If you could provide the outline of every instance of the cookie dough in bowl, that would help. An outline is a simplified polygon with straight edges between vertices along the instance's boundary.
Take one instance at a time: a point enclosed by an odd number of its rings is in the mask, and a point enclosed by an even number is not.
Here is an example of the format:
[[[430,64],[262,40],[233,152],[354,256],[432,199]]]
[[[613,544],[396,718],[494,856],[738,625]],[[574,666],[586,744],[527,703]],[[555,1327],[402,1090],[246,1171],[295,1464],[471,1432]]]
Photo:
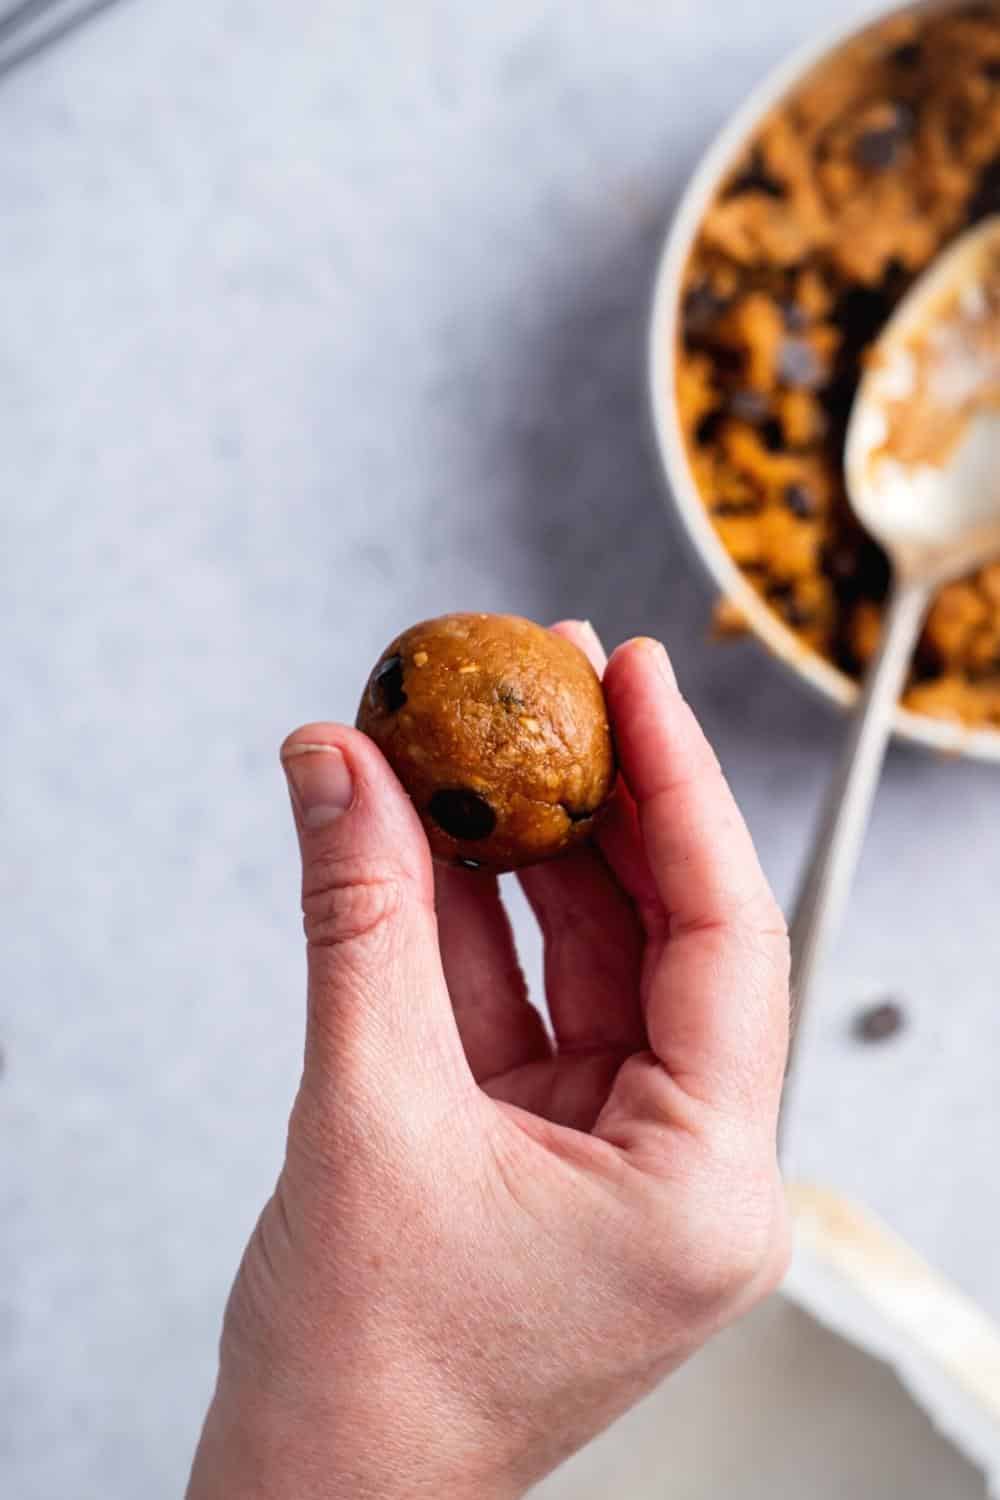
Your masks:
[[[575,645],[532,622],[514,616],[470,613],[447,615],[412,626],[385,649],[368,679],[356,723],[379,746],[416,806],[437,859],[502,872],[551,858],[586,840],[616,781],[614,750],[600,681],[586,657]]]
[[[854,519],[844,489],[842,444],[854,394],[873,341],[914,279],[968,226],[1000,211],[1000,1],[932,0],[882,14],[858,29],[848,29],[781,67],[727,127],[692,179],[661,259],[649,346],[654,425],[677,510],[727,602],[718,622],[728,630],[749,627],[804,680],[845,704],[878,645],[890,571],[881,549]],[[944,588],[933,604],[896,719],[902,735],[939,748],[1000,760],[1000,569],[991,565]]]

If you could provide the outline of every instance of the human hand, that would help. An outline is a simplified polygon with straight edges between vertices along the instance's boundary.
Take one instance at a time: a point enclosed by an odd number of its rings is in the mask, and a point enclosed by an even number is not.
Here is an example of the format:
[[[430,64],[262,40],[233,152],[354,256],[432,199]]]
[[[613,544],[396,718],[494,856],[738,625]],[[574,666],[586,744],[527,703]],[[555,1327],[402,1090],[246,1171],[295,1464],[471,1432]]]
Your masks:
[[[187,1500],[319,1500],[435,1496],[439,1500],[512,1500],[605,1426],[722,1327],[775,1287],[787,1261],[787,1226],[775,1151],[776,1120],[787,1041],[788,963],[785,927],[716,759],[678,691],[664,648],[644,639],[619,648],[605,671],[605,689],[623,776],[595,846],[520,876],[545,938],[545,978],[556,1048],[528,1000],[494,878],[440,868],[435,878],[418,816],[376,748],[352,729],[309,725],[283,746],[302,853],[309,978],[305,1062],[280,1179],[250,1241],[226,1311],[218,1383],[194,1466]],[[604,668],[603,652],[589,627],[558,626]]]

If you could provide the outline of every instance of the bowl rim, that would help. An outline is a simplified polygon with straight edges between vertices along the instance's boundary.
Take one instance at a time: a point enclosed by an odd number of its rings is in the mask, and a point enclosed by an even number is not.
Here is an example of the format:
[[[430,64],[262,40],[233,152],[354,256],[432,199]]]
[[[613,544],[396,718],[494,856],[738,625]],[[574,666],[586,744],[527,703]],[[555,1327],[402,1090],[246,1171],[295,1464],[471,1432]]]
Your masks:
[[[682,278],[707,206],[749,136],[778,102],[831,54],[881,20],[910,13],[957,8],[963,0],[918,0],[888,6],[881,0],[796,49],[767,73],[716,135],[698,161],[668,226],[654,278],[646,354],[648,397],[652,427],[666,483],[665,503],[673,506],[696,553],[723,596],[731,600],[745,617],[750,630],[779,661],[827,700],[844,708],[855,702],[859,686],[832,663],[808,648],[760,597],[724,547],[712,524],[689,462],[676,399],[676,350]],[[1000,731],[972,728],[956,721],[937,719],[897,706],[893,731],[900,739],[948,754],[1000,763]]]

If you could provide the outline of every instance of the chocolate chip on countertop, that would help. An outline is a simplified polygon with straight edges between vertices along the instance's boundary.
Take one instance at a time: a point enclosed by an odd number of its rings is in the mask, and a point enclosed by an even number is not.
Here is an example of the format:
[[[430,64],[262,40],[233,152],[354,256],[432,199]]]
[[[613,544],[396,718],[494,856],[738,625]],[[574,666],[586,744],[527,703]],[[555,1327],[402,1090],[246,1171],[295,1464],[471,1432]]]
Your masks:
[[[777,371],[779,380],[786,385],[799,388],[812,389],[820,384],[825,373],[820,359],[812,345],[804,338],[788,338],[783,341],[779,352]]]
[[[373,707],[381,708],[390,713],[395,713],[407,703],[407,695],[403,687],[403,677],[402,660],[397,654],[388,658],[379,665],[372,674],[370,689],[370,695]]]
[[[902,1007],[896,1000],[886,999],[865,1008],[855,1018],[852,1029],[858,1039],[867,1043],[875,1043],[887,1040],[898,1034],[904,1027],[906,1023],[905,1013]]]
[[[814,499],[808,487],[798,482],[791,482],[785,488],[783,494],[784,504],[793,515],[800,519],[808,519],[816,515],[816,507]]]
[[[496,814],[488,802],[476,792],[466,788],[454,788],[435,791],[429,805],[429,814],[443,831],[458,840],[475,841],[488,837],[496,827]]]

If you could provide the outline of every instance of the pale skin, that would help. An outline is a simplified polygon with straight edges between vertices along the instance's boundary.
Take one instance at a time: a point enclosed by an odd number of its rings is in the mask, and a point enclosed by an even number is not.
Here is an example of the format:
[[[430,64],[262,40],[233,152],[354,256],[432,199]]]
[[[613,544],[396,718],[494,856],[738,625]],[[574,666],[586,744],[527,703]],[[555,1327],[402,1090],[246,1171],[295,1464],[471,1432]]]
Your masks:
[[[617,649],[609,664],[590,627],[570,622],[556,628],[579,643],[602,674],[621,762],[621,783],[594,847],[521,876],[545,937],[545,977],[554,1043],[529,1001],[494,879],[433,867],[416,813],[374,745],[347,727],[315,723],[292,734],[282,748],[302,854],[309,979],[305,1062],[280,1179],[246,1250],[226,1312],[217,1385],[194,1464],[187,1500],[514,1500],[776,1286],[788,1261],[788,1228],[774,1145],[789,1020],[786,928],[716,759],[679,691],[663,646],[641,638]]]

